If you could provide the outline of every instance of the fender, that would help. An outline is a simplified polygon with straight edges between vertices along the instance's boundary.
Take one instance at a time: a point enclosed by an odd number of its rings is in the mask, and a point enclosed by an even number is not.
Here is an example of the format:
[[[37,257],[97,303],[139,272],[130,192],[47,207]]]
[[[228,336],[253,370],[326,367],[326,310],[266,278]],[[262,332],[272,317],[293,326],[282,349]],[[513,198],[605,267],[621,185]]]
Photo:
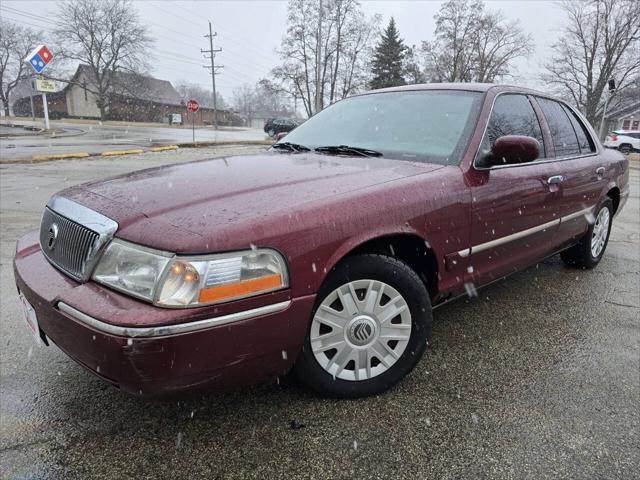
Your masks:
[[[428,244],[428,240],[414,228],[408,224],[402,227],[390,227],[382,228],[370,231],[364,232],[359,235],[348,238],[328,259],[325,266],[327,274],[332,269],[344,258],[351,252],[370,241],[386,237],[403,235],[408,236],[415,236]],[[326,274],[321,283],[326,279]],[[434,251],[437,258],[439,257]],[[432,252],[433,248],[429,248]]]

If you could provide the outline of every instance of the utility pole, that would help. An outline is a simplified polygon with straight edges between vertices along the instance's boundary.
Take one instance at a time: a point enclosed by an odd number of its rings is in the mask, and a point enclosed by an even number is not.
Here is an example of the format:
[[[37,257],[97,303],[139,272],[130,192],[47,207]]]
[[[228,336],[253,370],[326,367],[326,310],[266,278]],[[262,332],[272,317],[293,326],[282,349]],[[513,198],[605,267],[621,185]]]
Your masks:
[[[209,68],[211,71],[213,95],[213,103],[214,129],[218,130],[217,104],[217,100],[215,78],[218,69],[225,68],[221,65],[217,66],[215,64],[215,54],[222,51],[222,48],[214,49],[213,46],[213,39],[217,34],[217,32],[213,32],[211,21],[209,21],[209,34],[204,36],[205,38],[209,38],[209,42],[210,50],[201,50],[202,53],[210,56],[204,58],[210,58],[210,65],[205,65],[204,68]]]

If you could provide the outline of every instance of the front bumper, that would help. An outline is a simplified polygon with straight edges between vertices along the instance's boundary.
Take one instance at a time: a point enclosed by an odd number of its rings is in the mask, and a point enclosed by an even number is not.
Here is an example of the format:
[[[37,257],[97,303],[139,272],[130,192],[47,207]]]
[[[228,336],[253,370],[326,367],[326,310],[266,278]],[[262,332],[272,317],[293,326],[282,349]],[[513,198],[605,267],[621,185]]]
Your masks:
[[[169,310],[152,306],[112,291],[91,282],[81,284],[62,274],[46,260],[39,247],[36,234],[29,234],[19,242],[14,263],[15,278],[18,288],[35,309],[41,329],[48,338],[73,359],[104,380],[128,392],[141,396],[161,397],[198,389],[219,389],[242,385],[272,381],[290,369],[301,347],[307,329],[315,295],[291,299],[288,292],[279,292],[223,305],[183,310]]]

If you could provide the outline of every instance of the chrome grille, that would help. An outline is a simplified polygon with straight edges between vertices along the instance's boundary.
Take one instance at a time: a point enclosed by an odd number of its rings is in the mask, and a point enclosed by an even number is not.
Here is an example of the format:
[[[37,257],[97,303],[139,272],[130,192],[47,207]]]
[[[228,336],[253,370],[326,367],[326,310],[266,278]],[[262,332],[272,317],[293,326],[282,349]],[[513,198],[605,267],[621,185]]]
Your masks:
[[[116,222],[103,215],[73,201],[56,195],[50,199],[44,212],[40,229],[40,246],[46,258],[55,266],[70,276],[80,281],[87,281],[103,249],[113,237],[119,226]]]
[[[99,237],[98,233],[91,230],[56,213],[48,208],[45,208],[40,229],[40,244],[43,252],[50,262],[75,279],[80,280],[84,278],[87,264],[93,252],[93,247]]]

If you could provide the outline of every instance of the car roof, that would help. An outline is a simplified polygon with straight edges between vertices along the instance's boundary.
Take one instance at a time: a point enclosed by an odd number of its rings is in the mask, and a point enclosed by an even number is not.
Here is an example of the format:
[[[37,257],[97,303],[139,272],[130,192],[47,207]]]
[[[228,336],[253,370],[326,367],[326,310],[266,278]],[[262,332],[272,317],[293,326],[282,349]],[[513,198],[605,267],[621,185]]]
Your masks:
[[[441,90],[472,91],[480,92],[484,93],[490,90],[504,91],[508,91],[541,96],[549,98],[555,98],[550,94],[519,86],[503,84],[462,82],[450,83],[439,83],[417,84],[399,86],[395,87],[391,87],[363,92],[362,95],[391,92],[414,91]]]

